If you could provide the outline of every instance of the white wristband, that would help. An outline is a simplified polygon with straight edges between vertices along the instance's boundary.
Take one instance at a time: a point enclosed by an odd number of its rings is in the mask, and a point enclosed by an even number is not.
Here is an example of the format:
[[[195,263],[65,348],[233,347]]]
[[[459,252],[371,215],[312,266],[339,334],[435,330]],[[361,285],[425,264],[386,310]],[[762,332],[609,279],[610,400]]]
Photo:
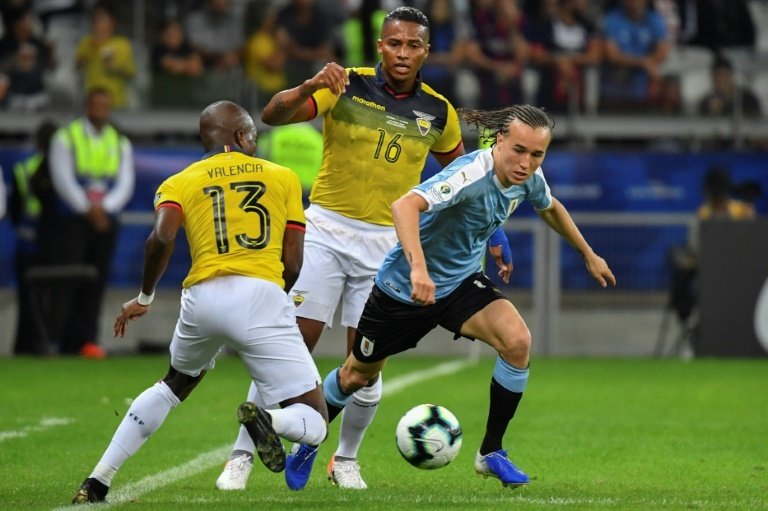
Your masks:
[[[137,303],[142,306],[148,306],[153,302],[155,294],[154,291],[152,294],[148,295],[141,291],[137,298]]]

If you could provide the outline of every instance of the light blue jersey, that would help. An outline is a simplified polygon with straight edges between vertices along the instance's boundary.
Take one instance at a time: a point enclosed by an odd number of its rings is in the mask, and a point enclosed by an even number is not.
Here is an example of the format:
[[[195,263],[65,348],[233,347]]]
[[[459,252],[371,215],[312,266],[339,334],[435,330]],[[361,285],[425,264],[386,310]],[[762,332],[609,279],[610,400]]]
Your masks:
[[[441,299],[448,295],[472,274],[481,271],[481,261],[485,253],[487,241],[493,233],[525,198],[538,210],[548,209],[553,203],[550,190],[540,167],[523,185],[503,188],[494,172],[491,148],[473,152],[458,158],[440,172],[411,190],[424,198],[428,204],[428,210],[420,214],[420,236],[429,274],[436,286],[435,299]],[[387,255],[375,279],[378,286],[391,297],[406,303],[413,303],[411,299],[410,267],[399,242]]]

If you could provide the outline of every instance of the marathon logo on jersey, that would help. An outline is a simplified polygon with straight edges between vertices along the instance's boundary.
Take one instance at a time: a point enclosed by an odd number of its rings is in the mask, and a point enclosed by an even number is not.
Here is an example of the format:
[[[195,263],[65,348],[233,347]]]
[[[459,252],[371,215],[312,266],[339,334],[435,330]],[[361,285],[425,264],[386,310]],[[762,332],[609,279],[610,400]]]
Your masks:
[[[361,98],[357,96],[353,96],[352,101],[374,109],[382,111],[386,111],[386,107],[375,102]]]
[[[515,211],[519,204],[519,199],[516,198],[511,201],[508,209],[507,216],[509,216]]]
[[[304,294],[308,292],[304,291],[298,290],[293,290],[292,293],[292,297],[294,305],[298,308],[299,307],[304,303],[305,299]]]
[[[431,128],[431,123],[435,118],[435,116],[418,111],[413,110],[413,113],[417,116],[416,123],[419,130],[422,136],[426,136],[429,132]]]
[[[454,193],[453,187],[449,183],[445,182],[440,182],[435,184],[431,187],[430,192],[436,201],[448,201],[453,197]]]
[[[373,354],[375,342],[371,340],[364,336],[363,336],[361,341],[360,350],[363,355],[367,357],[371,356]]]
[[[156,206],[159,202],[160,198],[161,198],[162,194],[161,192],[157,192],[154,198],[154,203]]]

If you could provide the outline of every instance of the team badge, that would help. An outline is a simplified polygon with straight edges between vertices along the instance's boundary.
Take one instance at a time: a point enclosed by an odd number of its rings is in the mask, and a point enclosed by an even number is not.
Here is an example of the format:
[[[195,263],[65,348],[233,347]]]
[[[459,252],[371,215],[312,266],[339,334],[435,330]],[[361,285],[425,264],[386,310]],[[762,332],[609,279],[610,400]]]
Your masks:
[[[426,136],[429,132],[431,128],[431,121],[435,119],[435,116],[421,112],[413,110],[413,113],[417,116],[416,123],[419,130],[422,136]]]
[[[299,307],[305,300],[304,294],[307,291],[303,291],[295,290],[291,292],[293,296],[292,296],[295,307]]]
[[[360,348],[362,354],[367,357],[373,355],[375,341],[371,340],[364,336],[363,335],[361,343]]]
[[[449,183],[445,182],[435,183],[431,188],[430,191],[432,195],[436,200],[441,201],[447,201],[452,198],[454,193],[453,188]]]
[[[507,216],[511,215],[516,209],[519,204],[519,199],[516,198],[511,201],[508,210]]]

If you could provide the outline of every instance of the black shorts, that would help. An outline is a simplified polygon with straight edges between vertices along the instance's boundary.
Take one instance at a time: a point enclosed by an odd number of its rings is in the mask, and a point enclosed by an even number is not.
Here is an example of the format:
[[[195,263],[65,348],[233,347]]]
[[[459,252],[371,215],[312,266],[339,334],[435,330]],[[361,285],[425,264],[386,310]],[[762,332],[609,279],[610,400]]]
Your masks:
[[[483,273],[478,272],[465,279],[457,289],[432,305],[422,306],[407,304],[393,298],[374,285],[366,304],[357,328],[357,334],[353,347],[353,353],[358,360],[365,362],[375,362],[415,347],[424,336],[439,325],[455,334],[454,340],[461,337],[461,327],[466,320],[495,300],[506,298]]]

